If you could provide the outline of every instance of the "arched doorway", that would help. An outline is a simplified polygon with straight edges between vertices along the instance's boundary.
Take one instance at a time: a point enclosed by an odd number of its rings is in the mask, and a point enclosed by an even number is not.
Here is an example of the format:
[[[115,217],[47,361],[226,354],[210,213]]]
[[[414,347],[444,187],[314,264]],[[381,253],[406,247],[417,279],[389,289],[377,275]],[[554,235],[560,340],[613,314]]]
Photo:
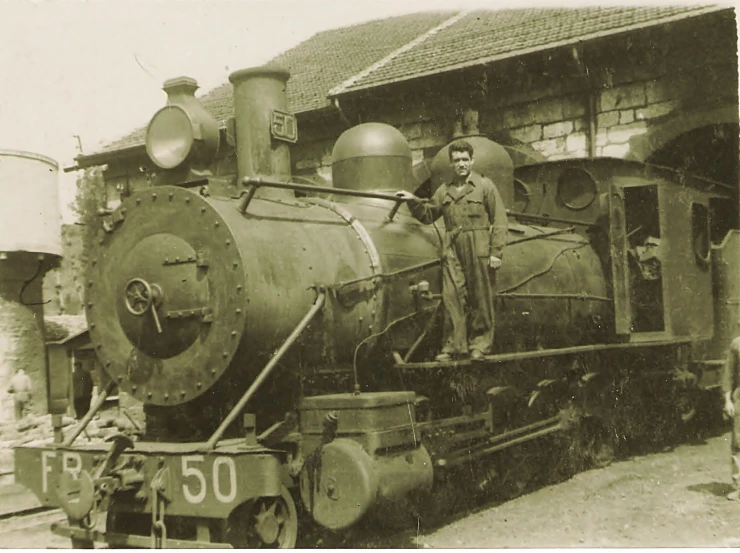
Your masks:
[[[738,185],[739,152],[738,147],[738,123],[723,123],[696,128],[678,136],[665,144],[659,149],[653,152],[645,161],[652,164],[676,168],[697,175],[727,184]]]
[[[668,120],[649,128],[646,134],[635,137],[631,140],[628,158],[653,164],[673,168],[729,185],[735,193],[735,201],[718,201],[711,205],[713,226],[713,241],[720,242],[728,229],[740,227],[738,192],[740,167],[738,109],[737,104],[720,108],[678,114]]]

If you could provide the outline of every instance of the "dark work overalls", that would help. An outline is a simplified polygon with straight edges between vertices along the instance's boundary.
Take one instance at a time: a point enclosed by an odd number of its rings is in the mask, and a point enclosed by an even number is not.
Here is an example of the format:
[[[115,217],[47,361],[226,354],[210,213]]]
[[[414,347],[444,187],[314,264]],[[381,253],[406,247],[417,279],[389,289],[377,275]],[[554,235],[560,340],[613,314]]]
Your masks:
[[[731,474],[735,490],[740,490],[740,337],[736,337],[732,342],[729,349],[726,364],[722,376],[722,389],[724,393],[730,393],[735,409],[735,413],[732,421],[731,444],[730,461],[731,459]]]
[[[443,302],[445,309],[445,317],[442,352],[454,355],[465,355],[471,350],[477,350],[485,354],[490,352],[493,346],[494,326],[493,286],[495,273],[489,268],[489,257],[495,256],[501,259],[508,232],[506,211],[498,191],[490,179],[471,173],[464,185],[458,188],[455,184],[442,184],[428,203],[409,203],[410,212],[420,221],[429,225],[443,215],[446,229],[443,258]]]

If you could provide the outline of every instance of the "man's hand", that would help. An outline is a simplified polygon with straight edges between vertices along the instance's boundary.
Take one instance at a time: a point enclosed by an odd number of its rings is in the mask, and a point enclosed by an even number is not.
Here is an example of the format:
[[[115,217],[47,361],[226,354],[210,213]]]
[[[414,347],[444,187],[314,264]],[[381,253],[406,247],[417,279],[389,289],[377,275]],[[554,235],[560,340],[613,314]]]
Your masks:
[[[725,414],[729,417],[734,417],[735,413],[735,407],[733,402],[731,398],[727,398],[725,399],[724,410]]]
[[[492,269],[496,270],[500,268],[502,264],[502,263],[501,259],[495,256],[490,256],[489,261],[489,265]]]
[[[394,194],[395,196],[404,200],[414,202],[420,202],[420,199],[413,194],[407,191],[403,190],[399,191]]]

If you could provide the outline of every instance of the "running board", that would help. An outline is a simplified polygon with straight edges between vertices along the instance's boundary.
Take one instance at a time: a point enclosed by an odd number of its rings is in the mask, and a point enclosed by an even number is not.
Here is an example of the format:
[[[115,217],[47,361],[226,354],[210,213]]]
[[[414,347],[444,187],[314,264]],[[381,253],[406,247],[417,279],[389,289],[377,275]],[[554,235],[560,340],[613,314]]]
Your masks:
[[[393,352],[396,368],[405,369],[420,369],[451,368],[465,366],[483,366],[489,364],[493,364],[534,359],[548,358],[563,355],[571,355],[585,353],[608,351],[620,351],[669,346],[674,346],[692,343],[689,339],[683,338],[679,339],[648,342],[632,342],[605,344],[597,344],[521,352],[504,353],[486,356],[480,360],[461,359],[442,362],[437,361],[423,362],[404,362],[402,356],[397,352]]]

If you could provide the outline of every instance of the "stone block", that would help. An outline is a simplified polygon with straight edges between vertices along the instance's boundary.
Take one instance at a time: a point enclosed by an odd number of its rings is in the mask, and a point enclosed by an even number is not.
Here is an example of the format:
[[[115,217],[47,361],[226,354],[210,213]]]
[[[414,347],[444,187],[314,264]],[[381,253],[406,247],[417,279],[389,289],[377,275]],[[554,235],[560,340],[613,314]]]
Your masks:
[[[530,125],[534,123],[552,123],[564,120],[561,98],[548,98],[524,104],[521,104],[505,109],[503,113],[503,124],[504,128],[515,128]]]
[[[434,120],[426,121],[421,124],[421,137],[431,137],[436,138],[441,137],[446,135],[444,126],[441,122]]]
[[[646,105],[645,83],[639,82],[607,89],[601,93],[600,102],[600,111],[604,112],[632,107],[640,107]]]
[[[551,139],[538,141],[531,144],[532,147],[543,154],[548,160],[552,155],[563,154],[567,154],[565,147],[565,137]]]
[[[602,152],[600,155],[607,157],[624,158],[630,149],[629,144],[610,144],[602,148]]]
[[[648,105],[667,101],[672,99],[675,91],[674,87],[670,85],[667,79],[657,79],[649,81],[645,84],[646,96],[646,101]]]
[[[544,124],[562,121],[564,119],[563,114],[563,106],[561,98],[550,98],[537,101],[530,104],[532,110],[534,123],[535,122]]]
[[[422,128],[421,123],[412,123],[408,124],[401,125],[400,130],[407,140],[422,137]]]
[[[666,101],[635,110],[635,118],[640,121],[654,119],[665,116],[674,110],[677,107],[678,101]]]
[[[445,145],[447,141],[443,136],[431,136],[427,135],[420,138],[411,140],[410,139],[409,144],[412,149],[421,149],[431,147],[437,147],[439,148]]]
[[[523,127],[517,128],[510,131],[510,135],[511,137],[524,143],[530,143],[542,139],[542,127],[539,125],[530,125]]]
[[[573,132],[573,121],[563,121],[559,122],[550,124],[542,126],[543,137],[547,139],[548,138],[553,138],[558,137],[565,136]]]
[[[586,113],[586,98],[572,97],[564,99],[562,106],[563,114],[564,119],[574,119],[584,117]]]
[[[597,148],[598,147],[602,147],[607,145],[608,141],[607,134],[607,129],[597,130],[596,141]]]
[[[578,133],[573,133],[566,137],[565,147],[568,152],[581,151],[581,150],[585,152],[587,143],[587,138],[585,133],[580,132]]]
[[[625,124],[633,122],[635,119],[635,110],[631,109],[621,110],[619,113],[619,124]]]
[[[628,124],[615,126],[608,129],[607,134],[607,140],[609,144],[622,144],[627,142],[634,136],[645,133],[647,129],[646,123],[642,121],[638,121]]]
[[[608,111],[610,112],[600,113],[597,116],[597,128],[607,128],[619,124],[619,111]]]
[[[529,125],[534,122],[532,111],[531,104],[520,104],[508,108],[504,110],[502,115],[504,128],[514,128]]]
[[[574,126],[574,131],[580,131],[585,130],[587,126],[587,122],[582,118],[578,119],[573,120]]]

